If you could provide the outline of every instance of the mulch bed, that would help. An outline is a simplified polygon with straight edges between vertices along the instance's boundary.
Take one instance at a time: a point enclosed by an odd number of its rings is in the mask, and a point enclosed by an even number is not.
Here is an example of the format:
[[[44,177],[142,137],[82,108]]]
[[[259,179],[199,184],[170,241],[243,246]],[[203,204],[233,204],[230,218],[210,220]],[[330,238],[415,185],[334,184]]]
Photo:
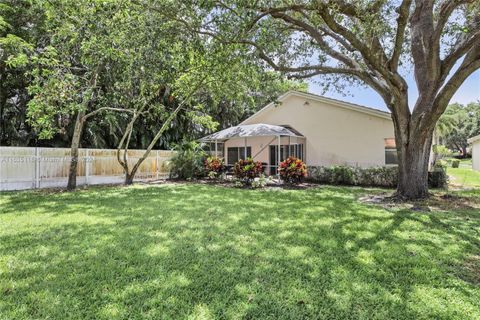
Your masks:
[[[432,193],[429,198],[419,200],[405,201],[391,196],[391,194],[384,192],[386,193],[375,194],[371,194],[363,196],[358,200],[364,203],[379,205],[385,208],[390,209],[394,208],[401,209],[409,209],[413,211],[421,211],[425,212],[436,211],[467,210],[476,210],[480,209],[480,199],[473,197],[461,196],[448,193]]]

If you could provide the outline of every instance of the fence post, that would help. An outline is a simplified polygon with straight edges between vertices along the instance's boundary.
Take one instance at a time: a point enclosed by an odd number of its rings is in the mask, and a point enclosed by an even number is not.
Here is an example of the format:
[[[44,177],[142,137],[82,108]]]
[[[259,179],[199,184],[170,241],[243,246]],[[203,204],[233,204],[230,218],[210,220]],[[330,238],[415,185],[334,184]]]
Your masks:
[[[89,181],[90,167],[91,165],[89,155],[89,149],[87,148],[85,152],[85,185],[89,186]]]
[[[41,168],[40,163],[41,163],[40,152],[38,147],[35,147],[35,188],[40,188],[40,177],[41,171],[40,173]]]
[[[159,178],[159,150],[157,150],[156,153],[156,180],[160,179]]]

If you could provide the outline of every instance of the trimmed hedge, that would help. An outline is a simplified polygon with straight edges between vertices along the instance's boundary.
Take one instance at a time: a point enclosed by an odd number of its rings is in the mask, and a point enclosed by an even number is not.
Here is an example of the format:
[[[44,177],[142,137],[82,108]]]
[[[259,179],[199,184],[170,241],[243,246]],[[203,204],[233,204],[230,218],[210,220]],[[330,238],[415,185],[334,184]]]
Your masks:
[[[328,167],[318,166],[314,167],[310,166],[307,179],[312,182],[336,185],[370,186],[375,187],[395,188],[397,186],[398,176],[398,167],[378,167],[366,168],[346,166],[336,166]],[[429,186],[432,188],[443,188],[447,186],[447,175],[445,170],[436,170],[433,172],[429,172]]]
[[[452,167],[453,168],[459,168],[460,162],[460,160],[456,159],[454,159],[454,161],[453,159],[451,163]]]

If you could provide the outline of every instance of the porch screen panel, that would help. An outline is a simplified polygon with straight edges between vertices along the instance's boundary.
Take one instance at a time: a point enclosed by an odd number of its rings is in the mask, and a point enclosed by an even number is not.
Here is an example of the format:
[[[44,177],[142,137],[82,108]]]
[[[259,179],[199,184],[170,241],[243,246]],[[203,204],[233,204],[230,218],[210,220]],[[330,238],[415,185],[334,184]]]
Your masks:
[[[281,161],[285,160],[288,156],[293,156],[302,160],[303,162],[304,157],[303,150],[303,144],[294,144],[290,145],[280,145],[280,159]],[[278,157],[277,159],[278,153],[278,145],[270,145],[270,174],[273,175],[277,173],[278,161]]]
[[[237,161],[241,159],[245,159],[249,157],[251,157],[251,147],[247,145],[247,154],[245,157],[245,147],[229,147],[227,151],[227,163],[229,166],[233,166]]]

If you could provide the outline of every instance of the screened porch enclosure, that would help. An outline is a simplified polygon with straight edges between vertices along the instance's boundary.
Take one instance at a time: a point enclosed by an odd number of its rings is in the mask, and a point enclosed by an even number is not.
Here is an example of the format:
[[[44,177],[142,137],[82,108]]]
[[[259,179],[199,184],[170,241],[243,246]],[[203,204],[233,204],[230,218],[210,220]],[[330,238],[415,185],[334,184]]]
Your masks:
[[[226,129],[203,138],[199,141],[206,143],[211,155],[216,155],[224,159],[230,171],[236,162],[241,159],[245,159],[249,157],[256,161],[260,161],[263,165],[265,174],[274,175],[278,173],[278,164],[290,156],[296,157],[305,161],[305,137],[292,128],[285,126],[279,126],[264,124],[256,124],[252,125],[245,125],[233,127]]]
[[[295,157],[304,161],[304,143],[296,143],[298,144],[280,145],[280,154],[278,158],[278,153],[279,145],[269,145],[269,164],[268,166],[269,170],[269,174],[272,175],[276,174],[278,169],[278,159],[284,160],[291,156]]]

